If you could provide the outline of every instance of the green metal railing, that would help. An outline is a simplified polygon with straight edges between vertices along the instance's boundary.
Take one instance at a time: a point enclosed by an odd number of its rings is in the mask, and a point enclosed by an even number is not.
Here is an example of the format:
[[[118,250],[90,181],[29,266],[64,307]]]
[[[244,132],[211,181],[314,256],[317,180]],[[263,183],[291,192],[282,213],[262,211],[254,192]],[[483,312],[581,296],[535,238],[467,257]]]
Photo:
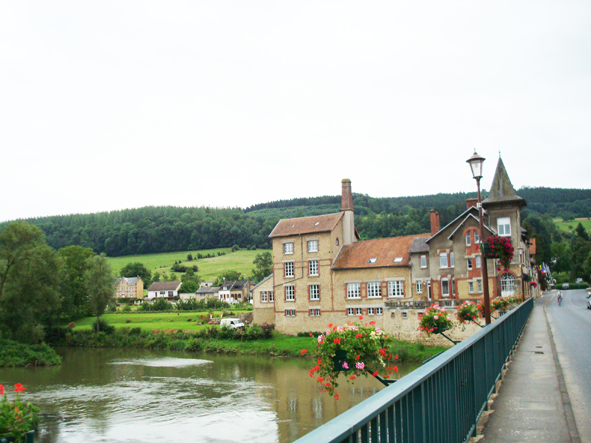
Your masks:
[[[299,439],[297,443],[385,442],[396,443],[458,443],[467,441],[474,433],[478,421],[485,408],[506,363],[518,342],[533,308],[533,299],[529,299],[502,317],[452,348],[434,358],[408,375],[327,423]]]

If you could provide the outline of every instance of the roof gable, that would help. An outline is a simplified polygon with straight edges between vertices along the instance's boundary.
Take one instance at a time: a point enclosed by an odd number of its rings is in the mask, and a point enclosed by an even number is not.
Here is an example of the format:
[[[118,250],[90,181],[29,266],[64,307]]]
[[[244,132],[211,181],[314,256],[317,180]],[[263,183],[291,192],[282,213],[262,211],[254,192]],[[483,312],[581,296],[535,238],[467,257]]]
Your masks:
[[[284,219],[279,221],[269,236],[270,238],[281,237],[303,234],[326,232],[332,232],[345,213],[341,212],[339,213],[322,215],[318,216],[305,217],[289,219]]]
[[[149,287],[148,291],[159,291],[174,290],[178,290],[180,287],[182,283],[181,281],[169,281],[165,282],[155,282]]]

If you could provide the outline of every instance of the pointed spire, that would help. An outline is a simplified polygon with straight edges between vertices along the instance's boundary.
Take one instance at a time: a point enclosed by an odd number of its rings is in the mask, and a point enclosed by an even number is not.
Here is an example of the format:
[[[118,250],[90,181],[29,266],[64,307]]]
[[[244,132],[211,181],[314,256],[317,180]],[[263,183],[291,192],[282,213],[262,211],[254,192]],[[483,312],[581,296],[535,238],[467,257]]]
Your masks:
[[[496,203],[504,203],[511,202],[516,204],[521,207],[527,205],[525,200],[517,195],[508,175],[503,162],[499,156],[499,159],[491,187],[487,198],[483,202],[483,207],[491,206]]]

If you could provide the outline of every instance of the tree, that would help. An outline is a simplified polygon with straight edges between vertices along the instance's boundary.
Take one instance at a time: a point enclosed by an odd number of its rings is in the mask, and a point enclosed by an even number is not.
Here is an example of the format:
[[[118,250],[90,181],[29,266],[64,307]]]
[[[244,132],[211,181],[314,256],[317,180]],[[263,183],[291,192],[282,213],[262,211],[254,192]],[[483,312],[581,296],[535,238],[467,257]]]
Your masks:
[[[215,286],[220,286],[222,285],[224,281],[229,280],[227,281],[241,280],[243,276],[240,272],[231,270],[226,270],[216,278]]]
[[[144,288],[148,288],[154,280],[152,278],[151,272],[145,266],[145,265],[139,262],[130,262],[123,267],[120,272],[120,277],[135,277],[140,276],[144,284]]]
[[[46,330],[57,321],[61,304],[60,285],[63,275],[63,267],[61,257],[48,246],[40,228],[23,222],[13,222],[3,228],[0,234],[0,329],[2,336],[27,343],[41,342]]]
[[[92,249],[79,246],[68,246],[58,250],[58,254],[63,258],[65,275],[62,284],[62,312],[63,317],[69,320],[79,318],[90,315],[90,307],[88,301],[88,296],[85,286],[85,273],[88,268],[88,264],[87,260],[96,254]]]
[[[113,283],[113,276],[111,268],[108,263],[105,255],[101,254],[88,259],[88,268],[85,274],[85,284],[92,312],[97,317],[97,334],[99,331],[99,321],[110,301],[114,298],[115,292],[115,287]]]
[[[257,283],[272,273],[272,268],[273,262],[271,251],[267,251],[262,253],[255,256],[253,263],[255,267],[252,271],[254,279]]]
[[[180,292],[183,293],[195,293],[199,288],[198,283],[195,282],[191,280],[188,280],[183,282],[180,288]]]

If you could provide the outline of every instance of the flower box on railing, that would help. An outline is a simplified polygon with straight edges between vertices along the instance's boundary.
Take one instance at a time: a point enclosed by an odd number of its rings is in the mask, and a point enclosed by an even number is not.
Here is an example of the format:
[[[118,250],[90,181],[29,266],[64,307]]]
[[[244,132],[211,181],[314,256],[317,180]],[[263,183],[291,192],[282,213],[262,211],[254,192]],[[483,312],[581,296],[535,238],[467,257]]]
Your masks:
[[[498,254],[495,251],[491,250],[489,245],[487,242],[483,242],[482,244],[481,242],[481,247],[482,253],[485,258],[493,259],[498,258]]]

